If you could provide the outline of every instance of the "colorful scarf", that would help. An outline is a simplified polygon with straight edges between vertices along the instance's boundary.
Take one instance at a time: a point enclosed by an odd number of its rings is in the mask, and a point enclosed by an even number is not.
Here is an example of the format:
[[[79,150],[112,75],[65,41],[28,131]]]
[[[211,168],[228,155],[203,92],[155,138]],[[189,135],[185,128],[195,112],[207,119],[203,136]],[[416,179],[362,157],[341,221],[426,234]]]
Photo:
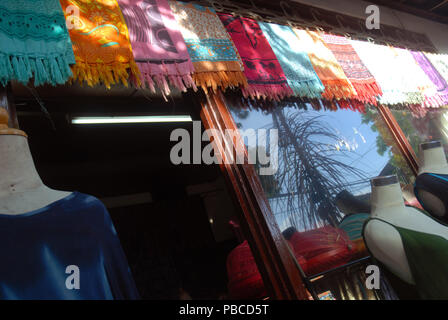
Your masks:
[[[285,74],[289,85],[292,89],[295,95],[301,97],[316,98],[320,98],[325,88],[316,73],[306,52],[304,52],[297,37],[294,32],[290,27],[286,26],[269,23],[259,22],[260,27],[274,52]]]
[[[448,82],[448,55],[446,54],[439,54],[425,53],[425,54],[428,58],[432,64],[437,70],[442,77]]]
[[[322,97],[328,100],[338,99],[350,99],[355,98],[357,94],[354,88],[346,76],[342,68],[331,51],[326,46],[323,40],[317,32],[297,29],[293,29],[299,40],[301,47],[305,49],[316,72],[322,83],[325,87]]]
[[[372,74],[382,89],[383,94],[379,99],[379,103],[387,105],[414,104],[421,104],[424,100],[420,91],[416,87],[414,91],[408,92],[409,88],[407,88],[404,82],[406,75],[406,70],[400,70],[401,68],[396,58],[396,53],[390,48],[386,46],[374,44],[369,42],[363,41],[350,40],[350,44],[352,45],[363,62]]]
[[[65,83],[71,76],[70,64],[75,63],[71,42],[66,27],[65,19],[58,0],[45,0],[39,1],[31,0],[0,1],[0,83],[5,86],[10,80],[16,80],[27,86],[30,79],[34,77],[34,85],[38,86],[47,83],[54,85]]]
[[[285,97],[293,95],[293,92],[289,86],[285,75],[272,49],[256,21],[248,18],[234,17],[233,15],[217,13],[226,28],[233,41],[244,64],[244,74],[248,80],[248,87],[242,90],[244,97],[261,98],[266,98],[278,101]]]
[[[177,21],[184,39],[195,70],[193,78],[197,86],[202,87],[205,92],[210,86],[215,92],[219,86],[224,90],[229,87],[247,86],[247,80],[243,74],[242,63],[234,46],[222,23],[216,13],[212,8],[204,7],[194,4],[177,1],[170,1],[170,5]]]
[[[345,37],[327,34],[328,33],[322,33],[321,35],[327,46],[330,49],[341,66],[345,74],[355,89],[358,94],[356,98],[359,102],[377,105],[377,97],[382,96],[382,91],[375,79],[366,67],[350,43]]]
[[[437,95],[441,102],[441,105],[448,105],[448,86],[447,82],[434,67],[425,54],[421,52],[412,52],[413,57],[435,86],[437,91]]]
[[[444,104],[439,95],[437,95],[437,89],[430,79],[414,58],[414,57],[409,50],[398,48],[393,48],[397,56],[397,63],[402,73],[408,91],[420,91],[424,100],[422,104],[423,107],[434,108],[438,108]]]
[[[182,91],[192,87],[196,90],[196,87],[191,76],[194,71],[193,65],[189,57],[187,49],[167,0],[118,0],[121,9],[128,25],[134,58],[141,73],[140,81],[144,86],[145,82],[151,90],[155,92],[155,83],[162,90],[163,95],[169,95],[170,93],[168,82],[174,87]]]
[[[126,87],[128,84],[127,79],[129,78],[128,69],[130,69],[132,76],[139,78],[140,74],[133,57],[131,45],[129,39],[128,30],[123,16],[116,0],[98,0],[94,1],[86,0],[60,0],[68,22],[74,25],[69,31],[72,42],[76,60],[76,64],[72,69],[75,78],[82,84],[85,80],[89,86],[94,86],[101,82],[108,88],[113,84],[122,82]],[[77,19],[71,8],[76,7],[79,12],[79,19]]]

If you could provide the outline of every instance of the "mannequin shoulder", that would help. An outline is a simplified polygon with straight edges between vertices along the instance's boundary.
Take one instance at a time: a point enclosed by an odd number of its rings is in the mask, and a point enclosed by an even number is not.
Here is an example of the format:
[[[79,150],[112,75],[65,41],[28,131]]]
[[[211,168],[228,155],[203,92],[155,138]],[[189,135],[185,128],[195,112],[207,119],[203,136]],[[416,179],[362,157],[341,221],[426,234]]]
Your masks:
[[[373,219],[368,221],[365,227],[364,234],[365,240],[370,250],[374,250],[377,248],[401,249],[403,248],[400,235],[397,229],[391,225],[379,220]]]

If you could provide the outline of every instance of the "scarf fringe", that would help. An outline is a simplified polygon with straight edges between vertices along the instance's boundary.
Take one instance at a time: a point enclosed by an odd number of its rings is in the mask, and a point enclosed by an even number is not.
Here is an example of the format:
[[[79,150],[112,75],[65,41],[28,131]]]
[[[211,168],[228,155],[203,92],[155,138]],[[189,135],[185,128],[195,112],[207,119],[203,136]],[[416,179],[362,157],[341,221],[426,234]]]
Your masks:
[[[294,94],[291,88],[287,84],[279,85],[273,85],[253,84],[249,84],[247,87],[242,89],[243,96],[246,98],[258,99],[279,101],[284,98],[291,96]]]
[[[102,83],[109,89],[112,87],[110,86],[121,82],[124,86],[128,87],[129,72],[128,69],[130,69],[131,77],[136,79],[136,85],[141,86],[140,77],[140,72],[134,61],[130,61],[129,63],[115,62],[111,64],[97,63],[92,64],[84,62],[78,62],[72,67],[73,75],[73,80],[77,80],[81,85],[85,82],[92,87],[98,84]]]
[[[10,80],[17,80],[26,86],[34,76],[34,85],[37,86],[47,83],[54,85],[66,83],[72,75],[68,60],[64,54],[52,57],[30,57],[18,55],[12,55],[0,54],[0,81],[4,87]]]
[[[427,108],[439,108],[445,105],[446,103],[442,98],[440,95],[435,94],[435,95],[428,96],[430,95],[425,95],[425,100],[423,106]]]
[[[320,80],[316,79],[307,80],[303,81],[292,80],[288,79],[288,83],[291,88],[293,91],[295,96],[301,97],[305,97],[313,99],[314,98],[320,99],[325,88],[322,84]]]
[[[322,97],[328,100],[337,99],[335,100],[344,99],[349,99],[357,97],[357,93],[349,81],[345,79],[334,79],[332,80],[321,80],[325,87],[325,91],[323,92]]]
[[[178,89],[183,92],[186,92],[188,88],[192,88],[197,91],[196,85],[192,77],[193,69],[193,65],[175,63],[173,64],[158,64],[147,62],[137,62],[138,67],[140,70],[140,83],[142,87],[146,87],[155,93],[156,89],[156,85],[160,89],[164,97],[171,94],[170,85]],[[133,78],[134,85],[138,87],[137,83],[134,82],[135,78]]]
[[[210,87],[215,93],[220,87],[224,90],[228,88],[235,88],[240,87],[246,88],[248,85],[247,80],[242,71],[219,71],[215,72],[198,72],[193,74],[193,79],[197,87],[201,87],[206,93]]]
[[[358,100],[364,103],[368,103],[376,106],[378,104],[377,99],[379,97],[383,94],[381,89],[375,80],[371,80],[370,82],[364,82],[352,81],[352,84],[358,94],[357,99]]]

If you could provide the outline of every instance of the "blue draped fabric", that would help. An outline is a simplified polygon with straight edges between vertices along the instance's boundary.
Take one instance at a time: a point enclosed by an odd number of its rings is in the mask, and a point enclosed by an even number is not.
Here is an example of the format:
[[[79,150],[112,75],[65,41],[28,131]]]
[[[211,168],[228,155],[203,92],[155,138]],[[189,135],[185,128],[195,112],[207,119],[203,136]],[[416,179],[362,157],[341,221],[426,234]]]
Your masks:
[[[41,209],[23,214],[15,215],[0,214],[0,299],[69,299],[73,300],[92,299],[98,300],[109,299],[138,299],[138,294],[126,258],[107,210],[97,198],[77,192],[74,193]],[[79,282],[79,289],[73,287],[76,282],[74,276]],[[75,266],[79,273],[73,271],[73,267],[68,266]]]

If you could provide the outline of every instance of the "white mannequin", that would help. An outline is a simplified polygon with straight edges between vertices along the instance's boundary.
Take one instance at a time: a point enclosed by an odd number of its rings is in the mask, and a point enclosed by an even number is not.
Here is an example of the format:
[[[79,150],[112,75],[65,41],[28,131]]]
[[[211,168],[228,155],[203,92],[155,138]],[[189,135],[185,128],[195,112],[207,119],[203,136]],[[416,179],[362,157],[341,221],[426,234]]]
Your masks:
[[[440,224],[416,209],[405,206],[400,186],[397,176],[388,176],[386,177],[378,177],[371,180],[372,184],[371,217],[381,219],[399,227],[430,234],[438,235],[448,240],[448,228]],[[374,257],[384,264],[392,272],[404,281],[410,284],[415,284],[410,269],[399,232],[392,226],[384,222],[377,220],[372,220],[366,225],[364,233],[364,238],[369,249],[372,253]]]
[[[431,141],[433,142],[422,143],[420,146],[421,161],[421,165],[419,170],[419,174],[425,173],[448,174],[448,165],[444,151],[443,147],[440,141]]]
[[[38,174],[34,165],[27,141],[26,134],[19,130],[7,127],[8,119],[8,115],[5,109],[0,106],[0,214],[18,215],[42,208],[71,194],[70,192],[53,190],[44,185]]]

